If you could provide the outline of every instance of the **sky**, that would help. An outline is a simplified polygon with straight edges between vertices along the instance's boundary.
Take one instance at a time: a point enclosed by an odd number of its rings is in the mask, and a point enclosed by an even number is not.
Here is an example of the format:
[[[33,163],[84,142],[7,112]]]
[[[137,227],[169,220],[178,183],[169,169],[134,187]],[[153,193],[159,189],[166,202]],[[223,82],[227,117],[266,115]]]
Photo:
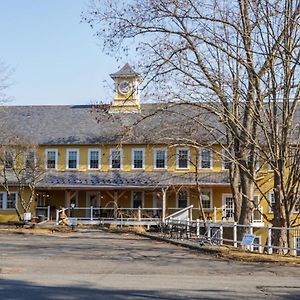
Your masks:
[[[28,105],[89,104],[98,101],[109,103],[113,94],[107,84],[113,83],[108,74],[114,73],[126,61],[118,62],[113,58],[102,53],[102,48],[94,33],[88,25],[80,22],[80,13],[88,6],[89,0],[0,0],[0,59],[10,66],[14,70],[10,80],[12,84],[6,92],[11,99],[9,105]]]

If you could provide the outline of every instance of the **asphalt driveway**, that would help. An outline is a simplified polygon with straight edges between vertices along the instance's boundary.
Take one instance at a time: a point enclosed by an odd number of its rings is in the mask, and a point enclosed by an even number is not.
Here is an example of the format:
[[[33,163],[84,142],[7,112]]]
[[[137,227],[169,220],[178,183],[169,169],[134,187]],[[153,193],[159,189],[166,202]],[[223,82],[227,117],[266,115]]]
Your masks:
[[[68,300],[101,299],[252,299],[300,299],[300,267],[282,266],[270,263],[245,263],[233,261],[218,260],[213,256],[201,254],[191,250],[129,234],[118,234],[100,231],[84,230],[83,231],[69,234],[57,233],[48,235],[0,234],[0,300],[9,300],[61,299]]]

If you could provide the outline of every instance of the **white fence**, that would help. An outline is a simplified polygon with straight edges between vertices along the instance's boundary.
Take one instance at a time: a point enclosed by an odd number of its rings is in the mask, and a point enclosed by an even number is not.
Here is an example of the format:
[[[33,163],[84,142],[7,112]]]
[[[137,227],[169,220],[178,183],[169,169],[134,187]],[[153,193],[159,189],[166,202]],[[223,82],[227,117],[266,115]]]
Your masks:
[[[243,231],[255,235],[253,245],[245,247],[250,251],[271,254],[279,249],[286,253],[296,256],[300,256],[300,228],[286,228],[266,226],[257,226],[256,224],[250,225],[240,225],[236,223],[220,222],[211,222],[209,221],[205,224],[199,220],[189,221],[191,220],[175,220],[169,219],[163,227],[163,232],[172,238],[189,239],[194,239],[201,243],[216,244],[221,245],[226,244],[238,247],[242,241],[242,237],[239,238],[239,230],[243,229]],[[275,236],[280,233],[286,234],[288,243],[286,246],[281,246],[274,244]]]
[[[36,208],[35,215],[41,219],[41,220],[43,219],[49,221],[50,219],[50,206],[47,206],[43,207],[39,206],[37,207]]]

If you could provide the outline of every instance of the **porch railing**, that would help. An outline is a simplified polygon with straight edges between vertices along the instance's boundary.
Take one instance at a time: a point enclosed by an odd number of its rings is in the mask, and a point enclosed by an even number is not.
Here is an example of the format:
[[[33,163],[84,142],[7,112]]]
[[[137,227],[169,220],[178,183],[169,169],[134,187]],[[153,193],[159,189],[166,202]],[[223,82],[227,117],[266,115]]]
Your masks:
[[[46,219],[45,220],[49,221],[50,219],[50,206],[37,206],[36,208],[35,215],[38,217],[42,216]]]

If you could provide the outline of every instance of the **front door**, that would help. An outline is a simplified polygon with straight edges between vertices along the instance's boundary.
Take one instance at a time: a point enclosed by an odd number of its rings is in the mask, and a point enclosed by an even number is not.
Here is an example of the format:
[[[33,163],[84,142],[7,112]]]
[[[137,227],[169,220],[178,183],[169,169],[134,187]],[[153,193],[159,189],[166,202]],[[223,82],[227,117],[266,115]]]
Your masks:
[[[91,207],[93,207],[93,217],[96,217],[100,212],[100,192],[87,192],[86,201],[86,205],[87,209],[86,210],[86,217],[90,217],[91,215]]]
[[[163,201],[162,193],[158,192],[154,192],[153,195],[153,217],[160,217],[162,215]]]
[[[222,213],[223,220],[230,221],[234,221],[234,200],[232,196],[233,195],[227,194],[229,195],[224,194],[226,195],[223,195],[223,215]]]

